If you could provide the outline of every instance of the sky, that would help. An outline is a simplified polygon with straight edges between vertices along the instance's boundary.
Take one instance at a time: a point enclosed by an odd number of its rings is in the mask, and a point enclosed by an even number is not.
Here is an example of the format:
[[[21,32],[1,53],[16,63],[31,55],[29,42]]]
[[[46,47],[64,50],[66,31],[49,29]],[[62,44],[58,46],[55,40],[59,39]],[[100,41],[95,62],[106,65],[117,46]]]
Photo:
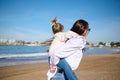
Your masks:
[[[0,39],[22,40],[29,41],[37,41],[41,42],[51,38],[52,36],[53,38],[52,27],[50,23],[55,17],[58,17],[58,22],[64,25],[65,32],[69,31],[70,29],[73,25],[75,21],[79,19],[83,19],[87,21],[88,22],[91,29],[91,30],[88,36],[87,37],[87,41],[90,42],[94,43],[101,42],[120,42],[120,35],[119,37],[120,31],[120,0],[0,0]]]

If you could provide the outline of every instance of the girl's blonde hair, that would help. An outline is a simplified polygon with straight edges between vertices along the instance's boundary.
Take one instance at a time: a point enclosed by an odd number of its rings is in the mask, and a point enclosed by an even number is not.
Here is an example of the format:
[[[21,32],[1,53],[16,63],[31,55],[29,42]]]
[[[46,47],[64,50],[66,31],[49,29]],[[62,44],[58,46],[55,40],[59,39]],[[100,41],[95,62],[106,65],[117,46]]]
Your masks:
[[[52,26],[52,30],[54,34],[59,33],[57,32],[62,32],[64,28],[64,27],[61,23],[57,23],[58,20],[56,16],[55,19],[54,18],[51,22]]]

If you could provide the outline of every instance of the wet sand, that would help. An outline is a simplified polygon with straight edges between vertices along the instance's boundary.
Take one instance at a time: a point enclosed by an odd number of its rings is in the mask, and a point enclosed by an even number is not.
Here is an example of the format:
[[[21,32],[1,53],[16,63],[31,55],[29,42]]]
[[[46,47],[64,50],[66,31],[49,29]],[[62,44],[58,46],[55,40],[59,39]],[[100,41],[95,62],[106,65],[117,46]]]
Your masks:
[[[84,56],[79,67],[75,72],[79,79],[80,80],[120,80],[120,54],[109,54],[99,55],[95,54],[97,55],[84,55]],[[32,64],[18,65],[14,66],[0,67],[0,80],[47,80],[47,76],[46,75],[48,68],[48,64],[46,63],[35,63],[37,64]]]

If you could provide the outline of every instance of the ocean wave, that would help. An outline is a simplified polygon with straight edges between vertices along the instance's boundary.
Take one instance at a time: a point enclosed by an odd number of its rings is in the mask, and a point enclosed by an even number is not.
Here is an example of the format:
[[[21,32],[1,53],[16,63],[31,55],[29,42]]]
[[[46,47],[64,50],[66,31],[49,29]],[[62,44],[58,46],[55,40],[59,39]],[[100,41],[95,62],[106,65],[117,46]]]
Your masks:
[[[44,63],[48,61],[46,60],[42,60],[40,61],[26,61],[22,62],[24,61],[14,62],[16,61],[12,62],[8,62],[0,63],[0,67],[6,66],[19,65],[26,64],[39,63]]]
[[[26,53],[24,54],[2,54],[1,53],[0,58],[12,58],[25,57],[38,57],[39,55],[39,57],[43,56],[47,56],[49,54],[47,53],[29,53],[31,54]]]

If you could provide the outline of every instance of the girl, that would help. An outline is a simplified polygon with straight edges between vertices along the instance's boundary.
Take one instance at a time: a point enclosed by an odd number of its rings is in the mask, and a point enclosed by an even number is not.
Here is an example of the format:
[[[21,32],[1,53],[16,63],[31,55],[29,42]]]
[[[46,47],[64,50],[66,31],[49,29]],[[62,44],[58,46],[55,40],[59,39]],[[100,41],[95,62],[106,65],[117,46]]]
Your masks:
[[[71,31],[67,32],[64,32],[64,27],[61,23],[57,23],[57,18],[53,19],[55,20],[52,20],[52,29],[54,36],[54,38],[50,46],[48,54],[49,56],[49,58],[48,63],[50,61],[50,57],[55,49],[56,49],[62,45],[70,38],[75,35],[77,34]],[[52,75],[54,76],[55,74],[54,75],[55,70],[58,71],[58,70],[57,67],[52,65],[50,65],[50,69],[47,74],[48,74],[48,80],[53,76],[49,76]],[[61,73],[62,71],[59,70]],[[62,61],[65,62],[67,61]],[[58,73],[59,73],[60,72],[58,72]]]

